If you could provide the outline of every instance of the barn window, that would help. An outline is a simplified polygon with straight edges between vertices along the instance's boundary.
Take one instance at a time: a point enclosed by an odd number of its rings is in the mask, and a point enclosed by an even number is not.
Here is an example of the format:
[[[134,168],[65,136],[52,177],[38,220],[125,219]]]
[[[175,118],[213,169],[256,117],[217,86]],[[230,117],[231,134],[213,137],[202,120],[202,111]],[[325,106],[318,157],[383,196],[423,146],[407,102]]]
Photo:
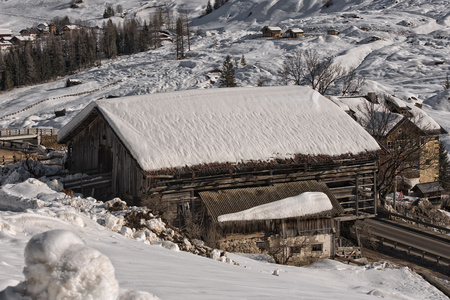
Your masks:
[[[323,251],[323,244],[312,244],[312,251]]]

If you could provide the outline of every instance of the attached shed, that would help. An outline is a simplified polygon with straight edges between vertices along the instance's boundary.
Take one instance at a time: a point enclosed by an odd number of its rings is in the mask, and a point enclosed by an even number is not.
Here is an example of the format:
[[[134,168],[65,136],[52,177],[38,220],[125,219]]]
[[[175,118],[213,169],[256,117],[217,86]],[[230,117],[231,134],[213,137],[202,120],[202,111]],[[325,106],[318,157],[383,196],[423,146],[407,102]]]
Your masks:
[[[360,126],[338,107],[329,104],[329,100],[310,88],[295,86],[193,90],[118,98],[102,99],[93,102],[58,132],[58,141],[69,147],[68,166],[72,172],[111,173],[112,183],[108,190],[110,196],[118,196],[136,204],[140,201],[158,203],[165,207],[167,218],[175,224],[182,224],[187,211],[198,219],[205,209],[199,193],[206,191],[272,186],[276,184],[314,180],[325,183],[344,209],[343,218],[352,219],[374,215],[376,211],[376,172],[379,147],[377,142]]]
[[[282,29],[280,27],[276,26],[264,26],[261,30],[263,34],[263,37],[281,37],[282,33]]]
[[[439,182],[430,182],[428,183],[424,183],[416,184],[412,189],[417,196],[421,198],[428,198],[429,201],[434,204],[440,204],[441,202],[441,196],[444,189],[440,186]]]
[[[253,253],[269,253],[275,256],[280,263],[301,264],[312,258],[319,259],[333,257],[335,246],[335,235],[339,230],[334,217],[343,214],[344,210],[325,183],[314,181],[276,184],[272,186],[250,188],[200,192],[200,196],[207,209],[206,220],[207,227],[213,232],[220,248],[227,251]]]

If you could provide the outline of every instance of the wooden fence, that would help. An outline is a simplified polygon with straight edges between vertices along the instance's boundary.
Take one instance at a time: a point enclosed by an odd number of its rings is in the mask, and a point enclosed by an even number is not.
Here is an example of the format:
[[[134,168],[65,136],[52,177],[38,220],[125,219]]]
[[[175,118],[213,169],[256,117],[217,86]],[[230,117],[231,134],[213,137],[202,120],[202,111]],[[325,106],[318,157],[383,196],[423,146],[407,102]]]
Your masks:
[[[0,138],[5,137],[12,137],[19,136],[30,135],[43,136],[41,135],[52,136],[57,135],[58,131],[58,129],[52,128],[45,128],[35,127],[33,128],[0,128]]]

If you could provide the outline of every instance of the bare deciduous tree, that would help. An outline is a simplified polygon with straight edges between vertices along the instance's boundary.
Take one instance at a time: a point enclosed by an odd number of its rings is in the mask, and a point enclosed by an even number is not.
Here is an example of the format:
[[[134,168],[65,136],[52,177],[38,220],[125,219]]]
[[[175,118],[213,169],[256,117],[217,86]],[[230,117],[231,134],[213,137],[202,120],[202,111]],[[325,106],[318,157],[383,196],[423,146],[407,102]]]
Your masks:
[[[365,78],[361,76],[358,75],[355,68],[351,68],[348,72],[346,76],[343,77],[342,90],[342,95],[353,94],[357,94],[361,91],[360,90],[365,83]]]
[[[334,63],[332,57],[322,58],[316,50],[308,50],[302,51],[298,50],[290,57],[286,58],[280,71],[283,80],[286,84],[292,82],[297,85],[305,84],[309,85],[320,93],[324,95],[332,84],[348,75],[349,73],[345,68],[338,63]],[[353,81],[351,84],[347,83],[347,85],[354,86]]]

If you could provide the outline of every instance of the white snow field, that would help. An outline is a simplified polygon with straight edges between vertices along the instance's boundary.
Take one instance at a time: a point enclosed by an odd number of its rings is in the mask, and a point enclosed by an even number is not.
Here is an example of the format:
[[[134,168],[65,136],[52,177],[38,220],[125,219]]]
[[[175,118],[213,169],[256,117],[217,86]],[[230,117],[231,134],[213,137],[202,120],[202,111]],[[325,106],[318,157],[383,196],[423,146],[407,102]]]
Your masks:
[[[407,268],[390,268],[386,262],[374,263],[361,267],[352,266],[329,260],[321,261],[307,267],[291,267],[255,260],[236,254],[227,254],[237,265],[225,263],[185,252],[166,249],[156,242],[152,245],[148,240],[137,239],[138,233],[126,236],[122,234],[120,217],[114,217],[106,211],[106,205],[91,198],[64,198],[65,194],[51,190],[57,184],[44,180],[31,179],[15,184],[6,184],[0,192],[0,208],[5,198],[15,198],[16,202],[9,202],[10,210],[0,210],[0,299],[140,299],[264,299],[428,299],[432,300],[447,299],[445,295]],[[276,269],[279,276],[272,275]]]

